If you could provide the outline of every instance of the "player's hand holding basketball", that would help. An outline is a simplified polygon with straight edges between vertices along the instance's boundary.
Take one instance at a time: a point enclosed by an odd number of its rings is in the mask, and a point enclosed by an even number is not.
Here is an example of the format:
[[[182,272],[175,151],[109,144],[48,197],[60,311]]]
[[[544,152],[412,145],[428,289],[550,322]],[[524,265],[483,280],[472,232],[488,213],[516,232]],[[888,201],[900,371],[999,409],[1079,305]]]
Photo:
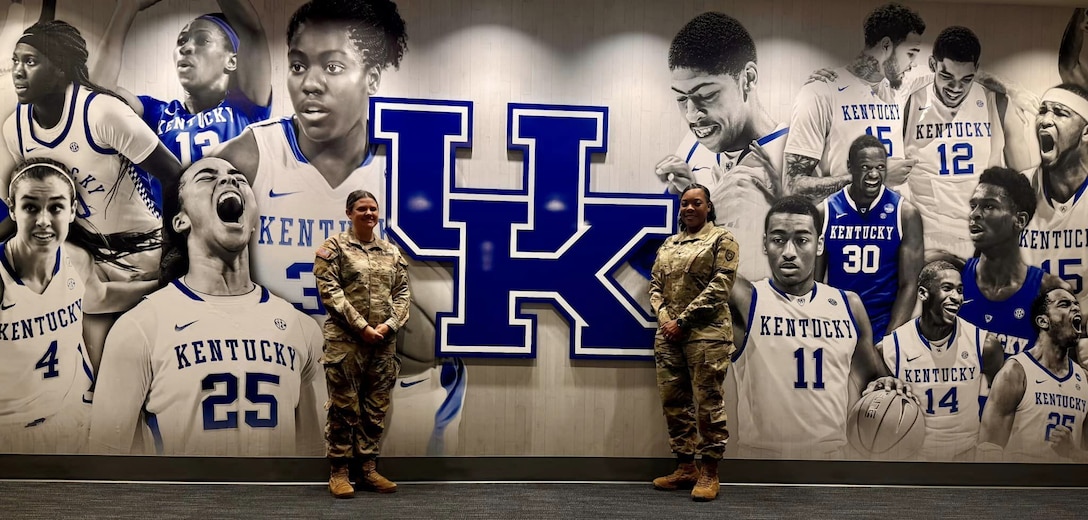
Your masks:
[[[917,403],[919,402],[918,398],[913,393],[910,385],[899,379],[891,376],[883,376],[869,383],[862,393],[863,397],[874,391],[879,390],[887,390],[894,391],[898,394],[912,399]]]
[[[681,157],[674,155],[669,155],[660,161],[655,167],[655,173],[660,181],[667,184],[669,192],[678,196],[686,187],[694,182],[694,178],[690,166]]]

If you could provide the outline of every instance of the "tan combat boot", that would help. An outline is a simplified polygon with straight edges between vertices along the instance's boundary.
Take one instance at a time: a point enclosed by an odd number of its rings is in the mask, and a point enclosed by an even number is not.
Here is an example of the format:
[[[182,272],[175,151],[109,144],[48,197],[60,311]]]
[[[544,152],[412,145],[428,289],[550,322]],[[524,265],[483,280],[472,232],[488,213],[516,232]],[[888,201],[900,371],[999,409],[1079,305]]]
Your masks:
[[[345,465],[341,465],[332,467],[329,482],[329,489],[333,496],[337,498],[352,498],[354,495],[354,489],[349,478],[349,468]]]
[[[719,492],[718,459],[704,458],[702,461],[702,469],[697,483],[693,489],[691,495],[693,500],[698,501],[708,501],[716,499]]]
[[[674,472],[668,475],[654,479],[653,484],[655,489],[662,490],[668,490],[685,489],[693,487],[699,479],[700,474],[694,462],[681,462]]]
[[[372,459],[364,462],[362,466],[362,477],[356,481],[360,488],[367,488],[380,493],[392,493],[397,491],[397,484],[387,479],[376,471],[376,461]]]

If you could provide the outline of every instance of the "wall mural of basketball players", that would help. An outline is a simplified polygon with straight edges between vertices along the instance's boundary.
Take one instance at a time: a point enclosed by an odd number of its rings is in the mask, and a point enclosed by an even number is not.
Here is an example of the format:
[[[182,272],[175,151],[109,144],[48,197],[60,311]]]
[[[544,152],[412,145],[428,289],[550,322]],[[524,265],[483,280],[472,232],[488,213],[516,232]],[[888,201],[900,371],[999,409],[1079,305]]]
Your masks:
[[[645,60],[646,85],[613,88],[608,67],[585,67],[600,41],[571,38],[558,16],[529,23],[541,45],[574,46],[578,60],[548,60],[545,53],[518,57],[541,74],[508,67],[499,82],[471,80],[454,89],[457,74],[484,75],[472,67],[420,66],[406,50],[409,25],[416,53],[473,55],[474,63],[490,63],[477,42],[414,3],[385,0],[191,0],[117,2],[110,18],[91,16],[86,2],[21,0],[6,6],[0,50],[14,56],[12,68],[0,67],[0,107],[8,153],[0,157],[0,186],[13,210],[28,182],[12,183],[15,162],[47,156],[73,175],[75,221],[57,251],[98,265],[96,280],[73,269],[74,286],[136,294],[164,286],[123,321],[161,314],[167,292],[177,298],[175,313],[217,308],[217,288],[202,285],[206,257],[196,256],[188,273],[161,273],[157,264],[161,226],[152,185],[131,166],[168,182],[179,177],[183,163],[216,158],[188,174],[182,202],[202,224],[164,222],[217,251],[219,273],[247,263],[251,273],[218,297],[246,299],[270,292],[265,305],[291,304],[286,331],[301,335],[325,319],[312,271],[316,247],[351,224],[339,209],[348,192],[363,188],[384,201],[392,147],[378,147],[368,129],[368,100],[377,95],[466,99],[475,103],[476,149],[453,157],[461,166],[478,160],[509,129],[488,129],[497,106],[512,102],[614,105],[608,153],[593,162],[596,183],[630,184],[646,194],[678,193],[691,181],[710,186],[721,223],[740,243],[740,273],[751,284],[738,283],[737,389],[727,391],[734,441],[725,456],[861,458],[846,445],[845,416],[865,384],[891,371],[924,411],[931,438],[912,459],[969,460],[971,399],[983,413],[981,442],[1005,447],[1010,459],[1051,449],[1063,460],[1081,460],[1080,414],[1041,419],[1047,435],[1002,434],[1015,398],[1046,375],[1064,396],[1083,374],[1029,348],[1042,333],[1077,362],[1088,363],[1088,349],[1068,295],[1085,305],[1088,221],[1081,198],[1088,183],[1088,50],[1084,50],[1085,10],[1062,11],[1050,42],[1047,86],[1008,64],[1015,53],[961,10],[867,2],[864,12],[830,1],[825,8],[852,15],[849,31],[821,40],[762,22],[745,4],[722,13],[676,12],[647,1],[634,4],[658,25],[617,19],[624,32],[650,32],[646,46],[624,50]],[[195,346],[257,325],[216,322],[202,314],[162,323],[156,337],[125,339],[142,329],[117,330],[102,347],[109,324],[94,326],[94,313],[136,303],[118,297],[113,307],[95,306],[85,294],[78,316],[86,340],[52,350],[43,339],[0,376],[53,404],[33,408],[6,394],[0,422],[22,442],[0,446],[5,451],[97,451],[187,454],[313,454],[324,390],[309,337],[281,341],[290,389],[246,376],[226,363],[229,347]],[[487,455],[507,437],[530,438],[542,425],[537,421],[507,430],[476,418],[544,406],[516,390],[473,404],[464,361],[435,359],[435,321],[463,290],[447,265],[409,259],[414,304],[397,340],[404,366],[394,394],[385,448],[413,455]],[[820,225],[801,242],[799,219],[834,221],[856,205],[850,197],[823,202],[851,182],[848,148],[867,133],[885,148],[885,190],[922,215],[921,226],[899,225],[912,274],[922,253],[948,261],[935,271],[895,278],[905,298],[925,294],[921,308],[905,314],[908,304],[860,305],[855,294],[818,282],[806,253],[820,247]],[[0,223],[11,257],[0,314],[0,340],[27,349],[27,308],[45,305],[53,288],[47,255],[24,261],[20,245],[64,234],[28,219]],[[806,411],[820,435],[795,436],[804,429],[766,433],[767,395]],[[56,382],[72,378],[65,391],[91,401],[91,439],[53,439],[49,429],[87,421],[64,406]],[[857,249],[857,275],[886,269],[863,240],[894,225],[845,222],[840,230]],[[229,208],[199,200],[204,181],[237,185],[248,230]],[[201,375],[175,390],[168,373],[122,368],[141,357],[172,363],[173,376]],[[774,203],[798,193],[825,212],[766,215]],[[650,375],[642,391],[654,415],[631,418],[626,430],[649,430],[660,411]],[[476,168],[456,182],[497,181],[514,162],[504,154],[496,167]],[[170,63],[148,38],[161,42],[160,15],[178,19]],[[238,361],[282,367],[277,349],[249,351],[239,339]],[[786,63],[782,40],[801,41],[819,62]],[[776,379],[754,379],[770,347],[788,347],[773,366]],[[570,387],[599,385],[570,363],[559,368]],[[846,62],[824,81],[801,85],[810,68]],[[1021,390],[1014,378],[1037,361],[1048,368]],[[997,347],[1021,362],[1008,362],[991,389]],[[477,375],[532,367],[481,362]],[[640,447],[639,456],[665,455],[664,430],[658,442]],[[516,27],[531,5],[500,12]],[[958,432],[948,446],[933,446],[948,423]],[[648,367],[608,364],[634,380]],[[564,403],[547,418],[559,422],[579,407]],[[980,61],[1010,78],[986,82]],[[974,378],[953,382],[951,360]],[[551,445],[532,455],[567,454],[570,447]],[[816,287],[816,300],[781,288]],[[252,336],[283,332],[275,321]],[[236,442],[264,434],[251,451]],[[194,443],[175,442],[180,432],[193,431]],[[963,268],[961,294],[950,266]],[[913,222],[909,210],[885,217]],[[791,328],[818,318],[818,329]],[[765,238],[765,222],[783,228]],[[216,233],[229,227],[230,247]],[[1045,290],[1047,306],[1031,304]],[[647,95],[623,106],[642,87]],[[861,33],[864,47],[847,44]]]

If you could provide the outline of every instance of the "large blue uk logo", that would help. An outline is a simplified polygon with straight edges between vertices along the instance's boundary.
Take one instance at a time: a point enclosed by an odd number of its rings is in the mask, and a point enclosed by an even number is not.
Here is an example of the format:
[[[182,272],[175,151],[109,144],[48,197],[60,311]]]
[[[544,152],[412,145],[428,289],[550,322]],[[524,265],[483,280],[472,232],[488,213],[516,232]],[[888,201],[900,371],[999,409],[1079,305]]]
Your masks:
[[[591,189],[591,156],[607,152],[608,110],[604,107],[509,104],[508,109],[508,148],[522,153],[521,190],[458,188],[455,169],[456,149],[471,147],[472,102],[374,98],[371,102],[371,136],[386,144],[389,156],[387,220],[389,232],[414,258],[452,263],[454,275],[453,311],[435,315],[436,353],[440,356],[494,356],[535,357],[538,340],[536,316],[524,310],[525,304],[545,302],[564,315],[570,326],[570,353],[572,357],[651,357],[656,322],[615,278],[615,273],[639,246],[673,232],[674,198],[661,194],[603,193]]]

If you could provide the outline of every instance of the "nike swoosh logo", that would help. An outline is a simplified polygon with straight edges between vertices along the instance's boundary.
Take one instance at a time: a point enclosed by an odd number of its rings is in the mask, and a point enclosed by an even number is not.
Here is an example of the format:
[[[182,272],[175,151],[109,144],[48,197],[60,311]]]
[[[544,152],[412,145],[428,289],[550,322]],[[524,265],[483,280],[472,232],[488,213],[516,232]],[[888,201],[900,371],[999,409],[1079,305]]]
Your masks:
[[[408,388],[429,380],[429,378],[409,383],[402,381],[399,383],[401,388]]]
[[[9,305],[4,305],[0,304],[0,310],[7,310],[15,306],[16,304],[17,303],[13,303]]]
[[[850,86],[843,86],[845,87],[840,87],[836,89],[840,92],[841,92],[847,89]]]
[[[25,153],[29,153],[37,149],[39,147],[30,147],[32,148],[27,148],[25,151]]]
[[[701,170],[710,169],[707,167],[697,167],[692,169],[693,172]]]
[[[183,325],[175,325],[175,331],[181,331],[192,325],[197,321],[199,320],[195,320]]]
[[[1042,384],[1046,382],[1046,380],[1044,379],[1042,380],[1036,380],[1036,384]]]
[[[921,111],[927,110],[931,107],[927,106],[922,106],[924,107],[918,107],[918,110]]]
[[[837,213],[835,216],[836,219],[844,217],[847,214],[845,213]]]
[[[295,192],[289,192],[277,193],[270,189],[268,194],[270,198],[275,198],[282,197],[298,193],[297,191]]]
[[[907,360],[906,360],[908,363],[918,359],[923,356],[919,355],[912,358],[907,358]]]

